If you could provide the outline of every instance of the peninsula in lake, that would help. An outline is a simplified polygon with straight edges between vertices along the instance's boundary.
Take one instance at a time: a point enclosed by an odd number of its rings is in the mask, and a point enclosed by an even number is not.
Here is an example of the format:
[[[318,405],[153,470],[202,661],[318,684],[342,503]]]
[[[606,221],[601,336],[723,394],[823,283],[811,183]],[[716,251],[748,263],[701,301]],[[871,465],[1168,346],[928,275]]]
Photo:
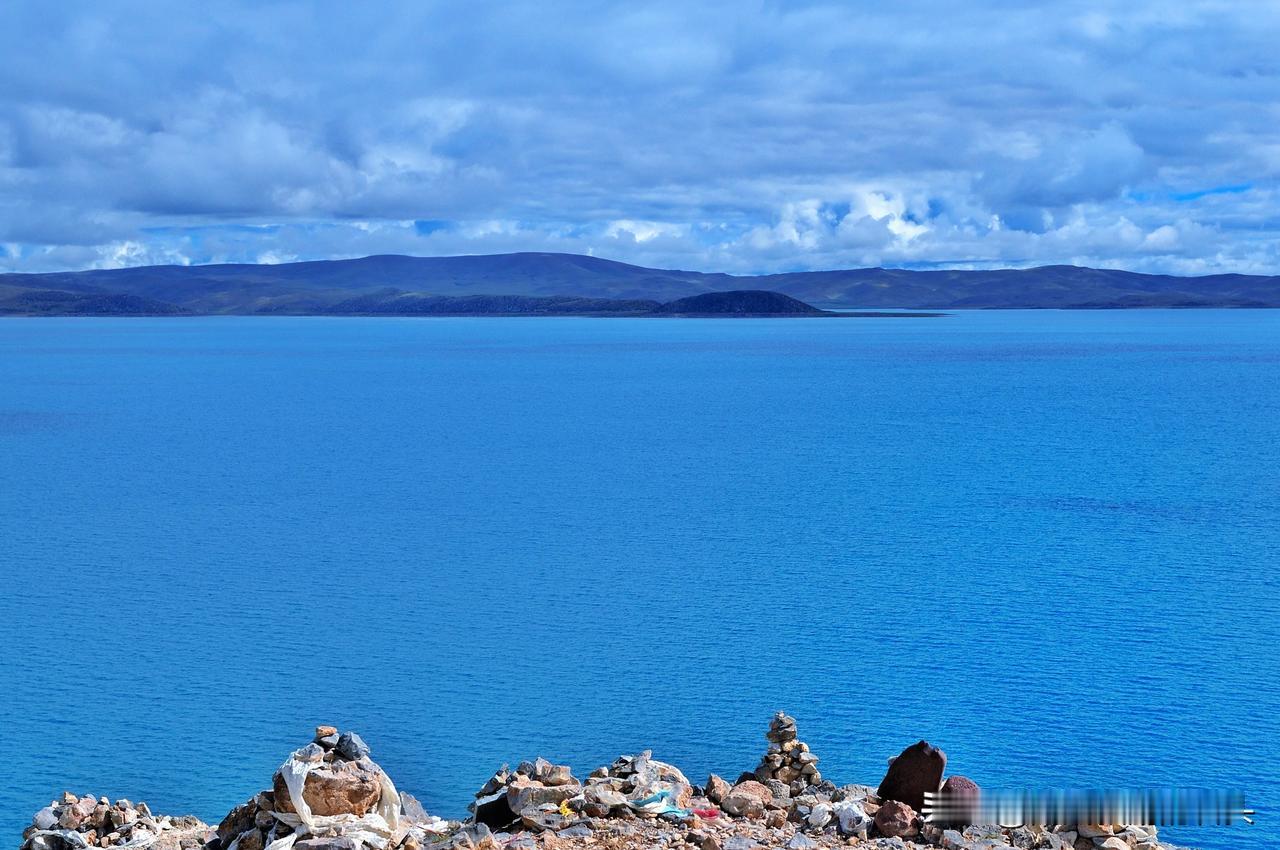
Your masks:
[[[268,265],[238,264],[145,267],[36,274],[0,274],[0,315],[587,315],[610,316],[809,316],[850,315],[849,310],[928,310],[1000,308],[1273,307],[1280,307],[1280,277],[1241,275],[1182,277],[1068,266],[988,270],[913,270],[872,268],[747,276],[647,268],[588,256],[552,253],[518,253],[497,255],[436,257],[385,256]],[[880,311],[852,315],[888,315]]]

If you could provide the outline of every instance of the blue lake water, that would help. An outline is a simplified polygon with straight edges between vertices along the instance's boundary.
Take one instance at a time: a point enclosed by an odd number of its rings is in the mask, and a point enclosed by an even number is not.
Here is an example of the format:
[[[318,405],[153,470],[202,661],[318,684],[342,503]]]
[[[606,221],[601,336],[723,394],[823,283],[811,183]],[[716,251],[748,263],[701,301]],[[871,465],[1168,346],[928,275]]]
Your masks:
[[[904,320],[281,319],[277,318],[7,320],[0,325],[0,709],[9,772],[0,787],[0,836],[14,847],[31,813],[63,789],[148,800],[155,809],[213,819],[268,783],[272,769],[322,721],[360,730],[392,777],[436,813],[454,817],[499,763],[543,754],[586,770],[646,747],[695,776],[754,768],[771,711],[788,709],[834,782],[878,782],[887,757],[923,736],[949,753],[949,769],[995,788],[1241,786],[1263,818],[1257,826],[1161,832],[1186,843],[1222,850],[1276,846],[1280,718],[1280,311],[1015,312]]]

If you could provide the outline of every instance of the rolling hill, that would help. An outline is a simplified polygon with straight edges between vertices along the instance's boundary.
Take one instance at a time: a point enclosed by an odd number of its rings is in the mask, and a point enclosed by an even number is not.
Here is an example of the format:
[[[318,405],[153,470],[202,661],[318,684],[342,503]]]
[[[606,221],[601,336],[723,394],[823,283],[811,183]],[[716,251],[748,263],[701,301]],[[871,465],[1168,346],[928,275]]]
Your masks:
[[[925,271],[875,268],[747,276],[646,268],[588,256],[548,253],[519,253],[498,255],[441,257],[382,256],[273,265],[233,264],[194,266],[161,266],[37,274],[0,274],[0,315],[72,315],[282,314],[286,315],[417,314],[445,309],[431,298],[470,298],[473,314],[485,313],[483,297],[565,298],[554,311],[613,313],[641,310],[640,301],[653,306],[711,293],[751,290],[778,293],[818,307],[884,309],[1207,307],[1280,307],[1280,277],[1233,275],[1182,277],[1068,266],[976,271]]]

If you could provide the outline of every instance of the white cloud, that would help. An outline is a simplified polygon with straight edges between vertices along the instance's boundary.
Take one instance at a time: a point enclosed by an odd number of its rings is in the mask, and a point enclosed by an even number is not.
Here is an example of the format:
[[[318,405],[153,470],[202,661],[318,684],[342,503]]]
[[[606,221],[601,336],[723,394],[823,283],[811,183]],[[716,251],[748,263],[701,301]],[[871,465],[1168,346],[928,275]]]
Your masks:
[[[393,0],[379,9],[316,17],[305,6],[229,2],[188,20],[159,19],[139,0],[109,4],[15,1],[0,35],[0,241],[20,246],[1,260],[11,269],[158,261],[343,256],[380,251],[468,253],[498,250],[582,250],[648,264],[753,271],[882,263],[1016,265],[1079,260],[1148,269],[1280,270],[1275,206],[1280,179],[1274,48],[1280,37],[1280,10],[1199,0],[1170,4],[1140,0],[1120,6],[1070,1],[1056,15],[995,0],[959,5],[914,0],[882,7],[822,1],[745,7],[735,2],[602,4],[592,16],[565,16],[556,5],[486,4],[465,10]],[[1196,195],[1221,186],[1248,186],[1242,192]]]
[[[605,230],[604,235],[609,238],[627,240],[637,243],[649,242],[659,237],[668,236],[676,237],[683,236],[688,230],[688,226],[654,221],[640,221],[628,219],[619,219],[609,223]]]

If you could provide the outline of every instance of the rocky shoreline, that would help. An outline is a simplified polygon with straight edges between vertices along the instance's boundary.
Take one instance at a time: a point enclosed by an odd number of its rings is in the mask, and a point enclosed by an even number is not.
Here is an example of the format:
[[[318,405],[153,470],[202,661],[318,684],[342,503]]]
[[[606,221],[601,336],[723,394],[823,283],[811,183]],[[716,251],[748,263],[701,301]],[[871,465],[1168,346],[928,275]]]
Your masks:
[[[66,793],[36,813],[23,835],[21,850],[81,850],[122,847],[164,850],[395,850],[482,848],[486,850],[638,850],[643,847],[670,850],[811,850],[849,846],[883,850],[1178,850],[1161,842],[1152,826],[1091,824],[1009,828],[957,824],[946,827],[921,819],[925,793],[941,792],[954,800],[976,799],[981,790],[970,778],[945,774],[946,754],[922,740],[893,758],[879,786],[837,785],[819,773],[817,756],[800,740],[794,719],[780,712],[770,722],[766,750],[756,768],[731,782],[713,774],[702,784],[693,784],[677,767],[653,758],[651,752],[622,756],[579,781],[568,767],[540,758],[501,768],[479,789],[466,821],[449,821],[428,814],[413,796],[397,790],[358,734],[321,725],[310,743],[290,755],[265,789],[235,808],[214,828],[191,816],[154,815],[145,803]]]

